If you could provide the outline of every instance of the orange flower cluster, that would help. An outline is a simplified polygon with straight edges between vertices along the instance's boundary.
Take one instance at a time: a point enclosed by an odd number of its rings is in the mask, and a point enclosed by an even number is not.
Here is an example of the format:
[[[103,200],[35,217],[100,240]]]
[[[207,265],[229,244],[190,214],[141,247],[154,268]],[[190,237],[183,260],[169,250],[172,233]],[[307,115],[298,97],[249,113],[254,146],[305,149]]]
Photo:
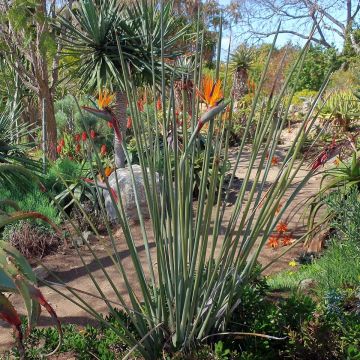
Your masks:
[[[275,166],[279,164],[279,157],[275,156],[273,156],[271,160],[271,165]]]
[[[288,232],[288,225],[284,222],[280,221],[276,227],[276,231],[277,233],[271,236],[270,237],[268,241],[268,246],[274,249],[280,246],[280,244],[283,246],[287,246],[292,244],[294,240],[293,240]]]

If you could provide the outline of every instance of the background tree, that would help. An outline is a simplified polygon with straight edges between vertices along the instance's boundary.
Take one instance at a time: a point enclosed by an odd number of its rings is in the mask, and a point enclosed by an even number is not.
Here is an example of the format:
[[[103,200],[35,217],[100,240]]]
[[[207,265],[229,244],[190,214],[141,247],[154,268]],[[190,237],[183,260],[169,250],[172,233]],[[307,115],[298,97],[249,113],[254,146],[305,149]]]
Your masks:
[[[231,61],[230,65],[232,69],[233,73],[233,88],[232,93],[235,100],[240,100],[248,91],[249,71],[253,62],[254,58],[254,52],[252,48],[248,47],[244,44],[241,44],[231,56]]]
[[[334,35],[342,40],[341,47],[348,38],[353,46],[357,46],[355,42],[356,40],[352,35],[353,31],[356,30],[356,23],[359,16],[360,4],[359,0],[277,0],[273,1],[263,0],[232,0],[231,8],[241,13],[241,18],[239,22],[244,33],[248,32],[253,36],[259,38],[265,38],[276,33],[276,29],[279,21],[282,21],[282,26],[279,33],[290,34],[302,39],[307,39],[310,29],[314,25],[316,30],[312,38],[313,42],[328,48],[332,47]]]
[[[58,81],[58,74],[59,48],[55,40],[55,36],[54,31],[51,25],[52,18],[56,16],[55,1],[49,2],[45,0],[16,0],[14,1],[6,0],[1,1],[1,10],[3,14],[0,25],[1,54],[15,70],[24,86],[26,87],[37,95],[40,110],[46,114],[47,154],[50,159],[56,159],[56,148],[57,134],[54,110],[54,101],[55,87]],[[42,108],[43,99],[46,107]]]

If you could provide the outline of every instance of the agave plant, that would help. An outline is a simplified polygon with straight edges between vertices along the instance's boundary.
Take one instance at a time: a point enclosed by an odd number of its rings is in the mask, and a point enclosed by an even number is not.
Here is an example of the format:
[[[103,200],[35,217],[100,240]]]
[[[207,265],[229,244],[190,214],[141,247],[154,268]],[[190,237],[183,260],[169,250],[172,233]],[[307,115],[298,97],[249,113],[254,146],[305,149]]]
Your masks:
[[[105,175],[103,180],[110,192],[129,255],[137,276],[136,284],[132,283],[118,254],[118,245],[110,226],[106,223],[110,240],[103,244],[119,274],[119,279],[111,278],[89,242],[85,242],[103,274],[101,284],[85,265],[94,286],[93,296],[102,298],[108,309],[121,326],[121,330],[105,320],[84,296],[82,290],[70,287],[59,279],[61,287],[46,283],[53,289],[78,305],[101,322],[110,327],[128,344],[130,351],[123,359],[129,358],[133,352],[146,359],[158,359],[162,353],[188,349],[197,343],[226,330],[232,314],[241,301],[243,288],[250,280],[259,255],[273,230],[300,190],[312,176],[317,168],[311,168],[299,182],[296,176],[304,161],[295,161],[316,118],[312,113],[324,87],[319,92],[283,162],[278,165],[278,174],[270,187],[267,182],[273,156],[278,144],[281,131],[286,121],[291,99],[285,98],[290,78],[297,73],[305,52],[303,50],[278,95],[268,99],[261,109],[248,162],[245,147],[249,131],[259,106],[259,100],[274,46],[270,52],[246,123],[243,137],[230,173],[218,175],[219,159],[229,160],[229,126],[231,122],[233,99],[222,99],[221,83],[217,77],[212,80],[203,77],[201,71],[201,54],[194,54],[193,81],[197,91],[192,93],[192,111],[189,119],[184,113],[180,119],[176,117],[174,87],[166,88],[165,57],[161,58],[161,70],[158,74],[157,59],[153,58],[149,70],[157,77],[161,77],[162,110],[161,117],[148,118],[155,133],[147,132],[137,105],[137,75],[126,64],[127,55],[126,45],[118,42],[121,67],[120,81],[126,92],[139,159],[150,222],[146,224],[140,204],[133,168],[129,165],[139,223],[137,228],[128,219],[119,187],[112,193]],[[204,125],[208,126],[204,157],[201,166],[201,180],[197,200],[193,196],[195,161],[199,147],[199,133]],[[230,217],[224,216],[238,166],[246,161],[246,165]],[[134,324],[135,331],[131,333],[114,308],[115,304],[122,307]],[[116,119],[116,114],[110,106],[101,110],[89,110],[107,120]],[[145,260],[136,244],[134,230],[140,234],[146,256]],[[115,294],[110,299],[101,291],[105,280]],[[92,154],[102,174],[101,161],[95,148]],[[126,286],[126,294],[118,292],[117,279]],[[167,27],[160,13],[160,36]],[[154,136],[162,139],[163,146],[160,154],[158,142],[154,141]],[[229,110],[228,120],[222,120],[224,110]],[[206,111],[200,111],[200,102],[206,102]],[[101,204],[101,186],[95,183]],[[154,33],[150,30],[147,34],[151,45]],[[226,193],[214,192],[215,188],[224,188]],[[129,159],[128,150],[124,147],[124,156]],[[226,175],[230,175],[230,182],[225,184]],[[167,137],[169,133],[173,134],[171,143]],[[79,251],[82,262],[88,263]],[[221,35],[217,49],[221,49]],[[90,224],[98,236],[97,228]],[[199,33],[196,42],[201,43]],[[215,73],[219,74],[219,62]],[[93,179],[97,170],[93,169]]]
[[[60,340],[56,349],[50,354],[45,356],[49,356],[57,351],[61,343],[62,331],[60,323],[55,312],[37,287],[37,279],[26,259],[21,255],[19,251],[12,246],[7,241],[0,240],[0,318],[13,327],[15,333],[15,337],[21,360],[26,359],[24,345],[25,334],[22,329],[22,322],[17,311],[6,294],[20,294],[24,302],[27,313],[27,335],[31,332],[32,328],[37,324],[41,311],[41,307],[44,307],[49,313],[55,322],[60,336]],[[19,208],[17,204],[10,200],[1,200],[0,207],[12,207],[15,211],[9,213],[0,209],[0,229],[7,225],[19,220],[30,219],[40,219],[47,222],[56,228],[48,219],[41,214],[34,212],[22,212]]]
[[[62,27],[63,55],[76,59],[68,64],[71,69],[75,69],[73,75],[75,79],[80,79],[81,85],[91,89],[109,87],[115,91],[115,100],[116,104],[113,110],[115,115],[120,136],[114,136],[115,163],[117,167],[124,167],[125,157],[121,142],[125,137],[127,118],[126,112],[127,106],[127,100],[123,75],[124,67],[129,68],[137,85],[144,84],[149,84],[155,88],[161,79],[160,75],[162,67],[170,68],[169,61],[174,60],[180,52],[177,48],[178,43],[184,37],[187,27],[181,27],[179,22],[171,16],[172,6],[171,0],[161,7],[158,3],[141,0],[134,1],[132,5],[123,7],[119,1],[113,0],[80,0],[75,10],[71,10],[71,19],[61,18]],[[119,43],[123,52],[124,62],[120,61],[118,50]],[[168,59],[166,63],[160,61],[161,57]]]

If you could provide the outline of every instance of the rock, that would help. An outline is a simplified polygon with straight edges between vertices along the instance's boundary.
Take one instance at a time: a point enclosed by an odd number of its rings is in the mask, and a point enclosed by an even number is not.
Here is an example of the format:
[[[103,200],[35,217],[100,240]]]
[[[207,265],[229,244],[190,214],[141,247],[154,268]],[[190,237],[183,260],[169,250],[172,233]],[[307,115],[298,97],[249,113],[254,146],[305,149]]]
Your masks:
[[[116,183],[115,171],[109,177],[109,185],[118,195],[117,190],[119,189],[124,209],[127,219],[135,221],[139,220],[135,199],[135,196],[130,169],[128,168],[122,168],[116,170],[118,185]],[[135,187],[142,215],[145,219],[149,218],[149,212],[147,203],[145,190],[141,167],[138,165],[132,165],[132,169],[134,173],[135,183]],[[110,195],[109,191],[105,190],[104,189],[103,194],[105,201],[105,207],[110,221],[117,222],[117,214]],[[160,191],[158,174],[156,174],[157,184],[157,194]]]
[[[309,293],[310,292],[314,289],[316,285],[316,281],[314,279],[308,278],[310,279],[304,279],[299,282],[298,287],[298,291],[305,293]]]
[[[73,238],[72,242],[73,246],[82,246],[84,245],[84,241],[82,237],[78,236],[78,237]]]
[[[37,279],[41,280],[45,280],[46,279],[50,276],[50,272],[46,269],[39,265],[35,268],[33,270],[34,274],[35,274]]]
[[[85,231],[82,233],[83,239],[84,237],[85,242],[89,243],[94,242],[98,239],[97,238],[91,231]]]

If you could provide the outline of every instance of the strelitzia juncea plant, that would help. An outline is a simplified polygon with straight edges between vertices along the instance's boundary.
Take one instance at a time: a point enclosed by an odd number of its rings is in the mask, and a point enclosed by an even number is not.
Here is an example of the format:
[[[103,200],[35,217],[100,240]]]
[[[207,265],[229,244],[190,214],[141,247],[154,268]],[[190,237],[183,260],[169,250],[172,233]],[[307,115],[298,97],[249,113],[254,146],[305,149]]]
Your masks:
[[[267,185],[271,161],[278,144],[281,131],[285,123],[293,92],[289,95],[288,83],[291,77],[298,77],[308,45],[304,48],[279,94],[272,93],[266,100],[262,95],[262,86],[267,73],[271,50],[255,95],[251,113],[247,120],[243,138],[230,173],[230,182],[225,182],[226,174],[217,177],[220,160],[229,161],[229,129],[231,124],[233,103],[232,99],[222,99],[219,78],[220,56],[219,52],[213,85],[207,95],[202,91],[203,87],[201,52],[196,52],[191,77],[200,96],[193,92],[190,115],[185,109],[175,109],[173,81],[165,81],[165,62],[162,58],[161,111],[159,116],[151,117],[147,106],[147,123],[142,122],[136,99],[137,90],[131,73],[125,65],[123,51],[118,41],[119,58],[122,66],[124,84],[129,101],[128,108],[132,118],[132,127],[137,146],[150,218],[148,222],[144,219],[137,196],[134,173],[130,164],[127,148],[123,147],[135,192],[139,223],[136,228],[127,220],[120,188],[114,189],[120,196],[112,196],[112,201],[117,210],[117,220],[121,228],[137,278],[137,284],[131,282],[118,255],[118,246],[110,225],[106,222],[109,238],[106,248],[120,279],[112,279],[89,243],[85,243],[115,294],[113,299],[107,299],[98,280],[88,271],[94,286],[94,295],[103,299],[108,309],[124,328],[123,332],[102,318],[89,301],[84,300],[81,292],[62,283],[68,291],[51,283],[47,284],[119,334],[129,346],[128,358],[135,353],[146,359],[158,359],[164,350],[169,352],[186,349],[214,334],[226,331],[231,315],[241,301],[243,288],[250,280],[259,255],[269,236],[291,202],[315,172],[310,168],[308,174],[294,185],[294,180],[303,163],[295,160],[314,121],[313,112],[319,96],[315,100],[285,157],[271,186]],[[241,176],[242,180],[230,217],[225,217],[230,192],[240,163],[244,163],[249,130],[257,112],[259,118],[252,144],[252,151]],[[198,199],[193,199],[194,160],[199,148],[199,132],[205,123],[208,127]],[[95,145],[90,143],[93,150],[90,154],[94,179],[100,171],[108,190],[110,185],[104,173]],[[135,332],[129,332],[114,307],[122,307],[134,324]],[[141,234],[147,259],[141,262],[140,251],[135,245],[134,231]],[[123,282],[128,290],[126,295],[121,294],[116,285],[117,280]],[[158,92],[154,78],[153,99],[155,114]],[[197,50],[202,48],[201,33],[197,32]],[[100,204],[103,204],[100,186],[95,182]],[[200,99],[206,103],[206,110],[200,111]],[[106,118],[106,108],[99,117]],[[181,126],[176,115],[180,110]],[[217,48],[221,49],[221,32]],[[73,223],[64,211],[64,217]],[[84,257],[78,252],[85,266]],[[74,197],[74,203],[82,207]],[[222,119],[226,111],[227,120]],[[75,228],[80,237],[82,232]],[[90,223],[97,235],[97,229]],[[325,83],[319,94],[324,91]]]

